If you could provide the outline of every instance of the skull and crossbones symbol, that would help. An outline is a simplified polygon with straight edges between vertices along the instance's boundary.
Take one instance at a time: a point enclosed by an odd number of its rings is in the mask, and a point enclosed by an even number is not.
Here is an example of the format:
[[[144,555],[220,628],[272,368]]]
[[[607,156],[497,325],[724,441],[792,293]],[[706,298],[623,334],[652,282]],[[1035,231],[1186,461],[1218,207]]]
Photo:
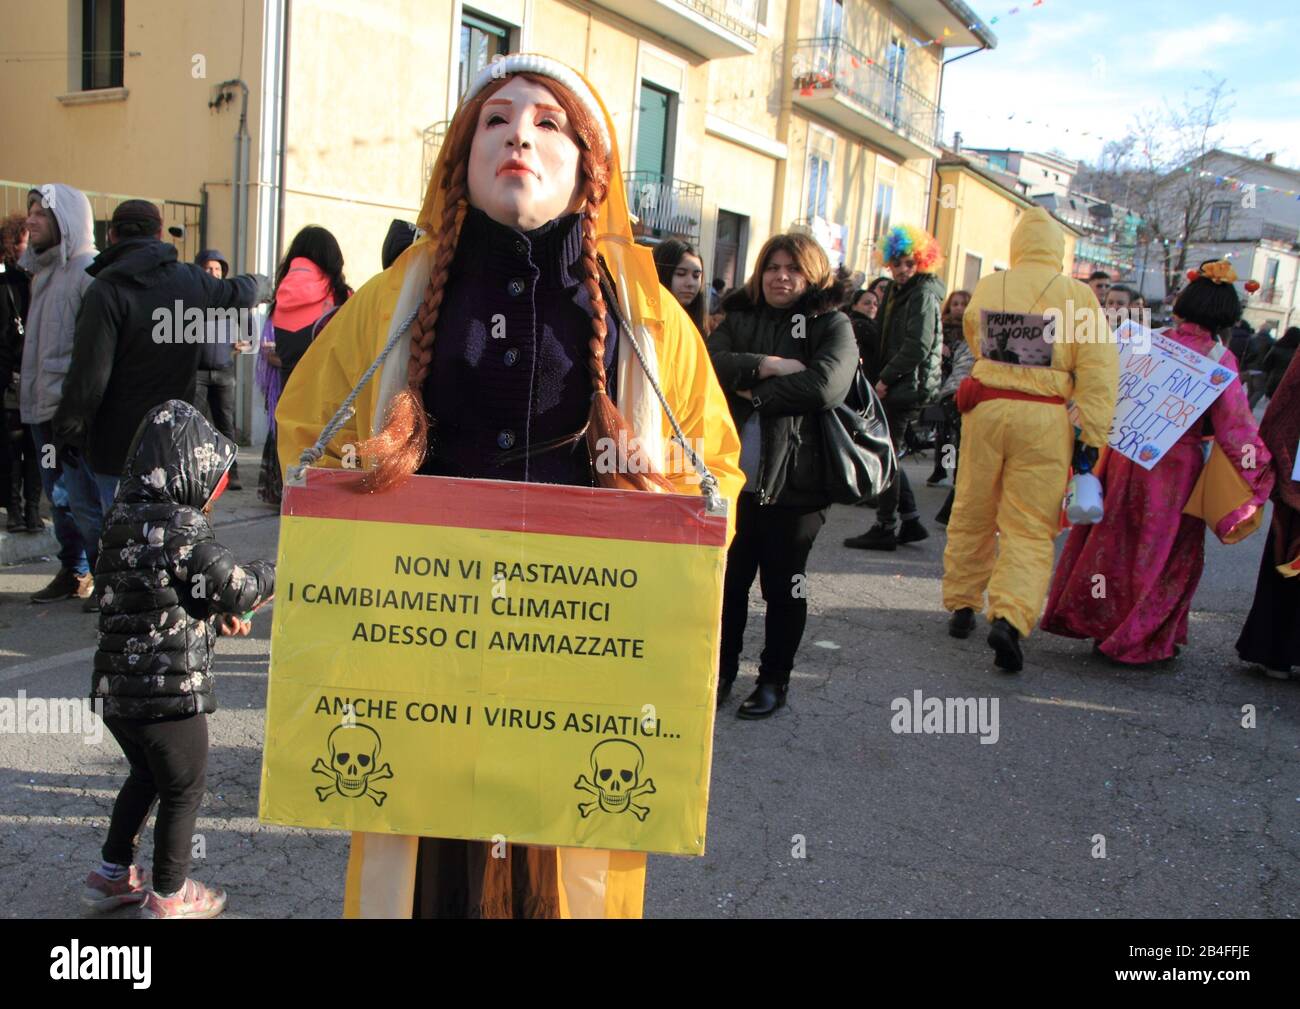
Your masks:
[[[320,758],[316,759],[311,771],[334,779],[331,784],[315,788],[319,799],[322,803],[332,794],[352,798],[368,796],[381,807],[388,794],[374,788],[371,781],[393,778],[390,765],[377,766],[381,743],[378,733],[366,724],[347,724],[334,727],[328,739],[330,757],[328,763]]]
[[[610,813],[622,813],[629,810],[642,822],[651,810],[632,801],[644,794],[654,794],[656,790],[652,779],[640,780],[645,758],[640,748],[630,741],[616,739],[602,741],[594,747],[590,756],[593,780],[589,780],[585,774],[579,776],[574,787],[592,794],[596,798],[578,804],[579,813],[584,819],[597,808]]]

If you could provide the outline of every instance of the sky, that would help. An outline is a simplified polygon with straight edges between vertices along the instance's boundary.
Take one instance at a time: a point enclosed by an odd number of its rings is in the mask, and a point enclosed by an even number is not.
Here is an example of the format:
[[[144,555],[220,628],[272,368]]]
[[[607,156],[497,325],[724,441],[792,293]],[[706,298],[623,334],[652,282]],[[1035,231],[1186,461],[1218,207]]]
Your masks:
[[[1228,148],[1275,154],[1279,163],[1300,169],[1300,4],[1270,0],[1226,4],[1192,0],[1039,0],[966,0],[981,19],[997,34],[998,48],[954,62],[945,69],[942,100],[946,144],[951,145],[954,130],[961,130],[963,146],[1063,152],[1068,157],[1095,163],[1105,140],[1122,138],[1139,108],[1191,105],[1210,74],[1227,80],[1230,106],[1223,131]],[[948,59],[971,50],[949,49]]]

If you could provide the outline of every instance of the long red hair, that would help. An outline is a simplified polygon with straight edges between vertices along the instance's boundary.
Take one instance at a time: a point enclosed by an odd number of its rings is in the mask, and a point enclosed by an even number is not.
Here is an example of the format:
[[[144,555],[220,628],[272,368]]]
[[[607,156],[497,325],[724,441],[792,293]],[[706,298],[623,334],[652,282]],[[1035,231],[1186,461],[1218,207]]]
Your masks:
[[[428,450],[429,418],[424,408],[422,390],[430,370],[437,322],[451,266],[468,209],[467,164],[483,104],[515,75],[547,88],[555,96],[578,137],[583,194],[581,275],[592,308],[592,331],[588,346],[588,364],[593,394],[585,435],[592,460],[604,455],[605,445],[614,450],[615,471],[596,466],[600,486],[642,490],[672,486],[661,474],[649,470],[643,460],[633,459],[635,442],[629,428],[607,392],[604,361],[608,330],[596,244],[596,224],[600,208],[608,194],[611,165],[597,122],[571,91],[553,78],[530,72],[516,73],[492,81],[470,100],[459,107],[447,131],[446,170],[440,180],[444,193],[442,218],[433,231],[438,237],[430,279],[416,317],[407,367],[407,384],[390,404],[382,430],[358,446],[358,454],[376,460],[376,467],[366,472],[365,490],[382,491],[398,485],[418,470]]]

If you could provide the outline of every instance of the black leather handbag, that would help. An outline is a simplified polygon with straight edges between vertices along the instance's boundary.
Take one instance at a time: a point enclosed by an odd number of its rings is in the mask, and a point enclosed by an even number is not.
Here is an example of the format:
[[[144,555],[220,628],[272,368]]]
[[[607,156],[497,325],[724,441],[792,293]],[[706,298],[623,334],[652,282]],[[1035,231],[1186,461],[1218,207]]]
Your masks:
[[[832,503],[850,505],[873,501],[895,478],[898,463],[893,447],[883,405],[859,366],[844,402],[835,408],[822,412],[820,420],[824,446],[826,491]]]

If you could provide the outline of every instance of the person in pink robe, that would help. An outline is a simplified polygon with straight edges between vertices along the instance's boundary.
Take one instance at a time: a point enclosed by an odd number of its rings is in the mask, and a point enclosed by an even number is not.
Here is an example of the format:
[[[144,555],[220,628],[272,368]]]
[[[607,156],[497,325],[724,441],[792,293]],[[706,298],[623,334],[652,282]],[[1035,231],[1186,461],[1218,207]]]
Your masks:
[[[1053,579],[1041,627],[1053,635],[1096,639],[1098,652],[1121,664],[1145,664],[1172,658],[1187,641],[1188,613],[1203,568],[1206,521],[1184,512],[1206,462],[1201,441],[1210,436],[1244,483],[1246,500],[1214,520],[1214,532],[1224,542],[1234,542],[1258,517],[1274,484],[1269,452],[1262,442],[1240,378],[1234,380],[1150,472],[1116,452],[1107,453],[1102,472],[1104,519],[1096,524],[1072,528]],[[1163,334],[1203,355],[1221,355],[1217,363],[1239,373],[1238,361],[1213,335],[1240,319],[1242,305],[1231,282],[1235,274],[1227,264],[1210,263],[1183,289],[1174,307],[1174,327]]]

